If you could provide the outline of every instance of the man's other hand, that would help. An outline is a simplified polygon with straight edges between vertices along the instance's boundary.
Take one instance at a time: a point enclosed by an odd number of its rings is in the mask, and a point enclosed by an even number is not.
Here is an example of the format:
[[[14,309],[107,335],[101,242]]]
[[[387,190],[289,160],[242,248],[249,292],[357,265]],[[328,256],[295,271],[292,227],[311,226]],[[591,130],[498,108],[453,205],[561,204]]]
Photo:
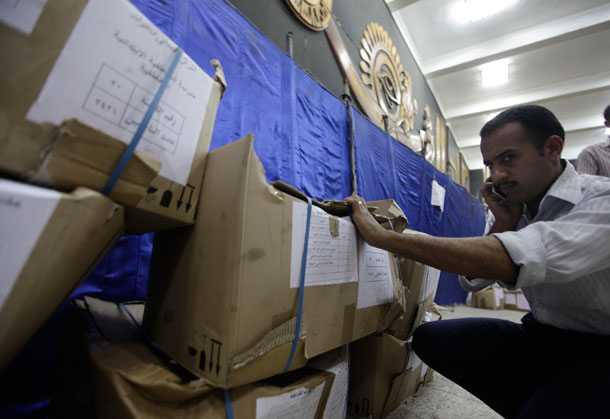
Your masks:
[[[493,190],[494,185],[491,178],[487,178],[480,191],[485,201],[495,218],[496,219],[488,234],[506,231],[513,231],[517,228],[523,209],[523,204],[518,202],[514,202],[509,199],[504,199],[496,193]]]

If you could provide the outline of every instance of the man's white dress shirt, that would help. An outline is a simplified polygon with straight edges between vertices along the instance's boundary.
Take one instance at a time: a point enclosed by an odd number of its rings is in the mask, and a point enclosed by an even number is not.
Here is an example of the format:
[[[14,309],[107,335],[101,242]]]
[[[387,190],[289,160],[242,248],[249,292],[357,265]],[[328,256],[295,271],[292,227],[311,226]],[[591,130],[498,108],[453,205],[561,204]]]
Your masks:
[[[578,174],[570,163],[566,161],[566,166],[559,178],[555,181],[541,201],[537,215],[532,220],[526,207],[516,231],[492,234],[501,241],[514,263],[521,267],[515,284],[499,283],[506,288],[513,289],[521,288],[530,305],[535,319],[542,323],[565,329],[606,335],[610,335],[610,178]],[[460,277],[460,281],[466,290],[473,291],[481,289],[495,281],[479,279],[470,280]]]

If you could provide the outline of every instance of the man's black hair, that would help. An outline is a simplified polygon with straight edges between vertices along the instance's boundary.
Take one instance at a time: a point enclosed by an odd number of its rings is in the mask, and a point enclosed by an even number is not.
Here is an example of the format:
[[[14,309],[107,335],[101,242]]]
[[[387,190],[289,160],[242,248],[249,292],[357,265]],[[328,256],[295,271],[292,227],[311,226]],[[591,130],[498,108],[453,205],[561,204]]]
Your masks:
[[[610,105],[609,105],[605,108],[604,113],[605,122],[606,121],[610,121]]]
[[[561,124],[552,112],[542,106],[534,105],[520,105],[505,110],[486,123],[480,131],[480,135],[482,139],[490,135],[497,130],[512,122],[519,122],[531,137],[536,147],[541,150],[546,139],[553,135],[558,135],[564,142],[565,138],[565,133]]]

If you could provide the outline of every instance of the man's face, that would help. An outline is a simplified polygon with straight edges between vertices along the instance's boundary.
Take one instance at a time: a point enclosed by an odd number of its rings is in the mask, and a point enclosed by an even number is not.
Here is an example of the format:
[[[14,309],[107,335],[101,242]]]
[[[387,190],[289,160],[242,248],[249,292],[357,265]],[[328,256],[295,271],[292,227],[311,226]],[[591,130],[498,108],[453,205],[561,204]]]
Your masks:
[[[496,189],[507,197],[510,201],[528,204],[542,198],[554,180],[552,166],[552,159],[547,151],[538,149],[529,135],[519,122],[513,122],[502,127],[481,140],[481,151],[485,165],[489,167],[492,179]]]

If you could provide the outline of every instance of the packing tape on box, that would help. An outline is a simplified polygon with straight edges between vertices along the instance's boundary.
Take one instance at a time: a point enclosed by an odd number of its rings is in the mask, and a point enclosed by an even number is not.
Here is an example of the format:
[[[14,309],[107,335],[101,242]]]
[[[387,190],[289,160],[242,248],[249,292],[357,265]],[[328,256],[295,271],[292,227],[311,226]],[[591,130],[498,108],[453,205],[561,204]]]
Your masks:
[[[129,162],[142,136],[150,121],[171,78],[183,52],[181,48],[177,47],[174,57],[155,95],[133,137],[127,148],[124,151],[117,165],[113,171],[102,191],[102,194],[109,196]]]
[[[246,351],[232,358],[229,363],[229,370],[232,371],[241,368],[249,362],[267,353],[274,348],[294,340],[296,325],[296,316],[292,318],[268,332],[263,338],[252,347]],[[303,339],[306,336],[307,324],[307,315],[302,316],[300,335]]]

